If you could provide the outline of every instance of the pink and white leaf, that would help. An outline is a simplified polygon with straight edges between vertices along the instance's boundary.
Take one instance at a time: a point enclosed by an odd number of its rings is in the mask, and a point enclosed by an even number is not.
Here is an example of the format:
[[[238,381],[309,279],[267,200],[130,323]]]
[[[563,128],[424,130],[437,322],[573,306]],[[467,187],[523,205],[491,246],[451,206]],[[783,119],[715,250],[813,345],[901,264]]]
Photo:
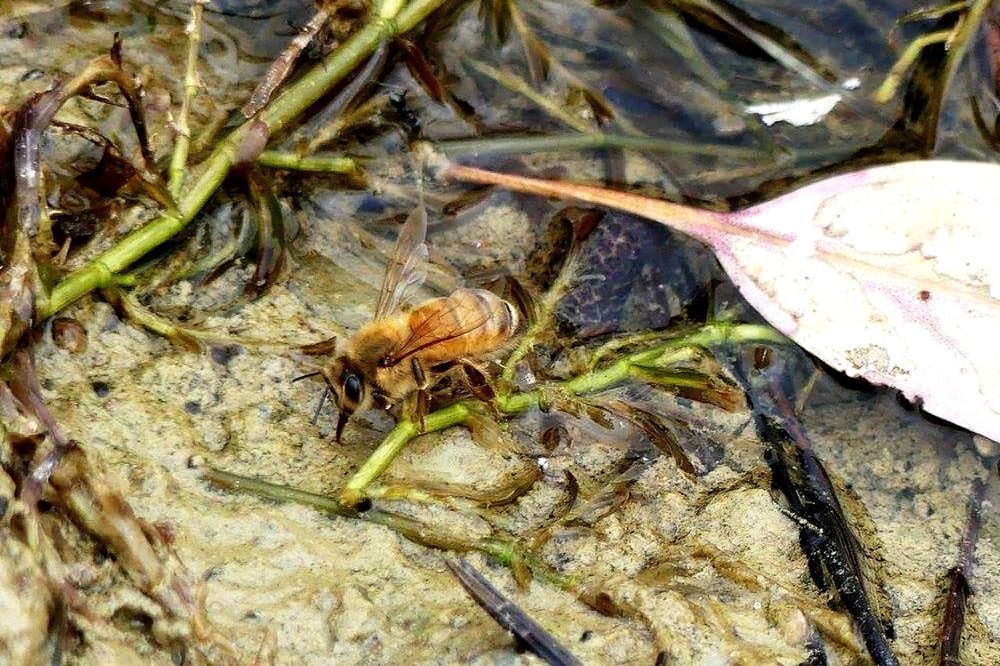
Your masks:
[[[933,414],[1000,442],[1000,260],[1000,165],[974,162],[916,161],[872,168],[822,180],[760,205],[732,213],[713,212],[601,188],[525,178],[453,165],[444,170],[450,178],[498,185],[519,191],[592,203],[631,212],[692,235],[709,245],[744,296],[772,325],[834,368],[899,390]]]

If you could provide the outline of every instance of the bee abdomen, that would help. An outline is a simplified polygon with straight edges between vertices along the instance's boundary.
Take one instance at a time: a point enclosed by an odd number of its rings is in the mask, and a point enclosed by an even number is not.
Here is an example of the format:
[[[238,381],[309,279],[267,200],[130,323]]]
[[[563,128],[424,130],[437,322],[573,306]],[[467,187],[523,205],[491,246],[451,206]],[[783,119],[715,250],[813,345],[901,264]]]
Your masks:
[[[514,335],[518,328],[519,320],[517,313],[512,305],[492,292],[482,289],[472,289],[470,290],[459,290],[456,294],[463,292],[476,301],[478,313],[477,321],[485,318],[483,325],[484,329],[480,334],[485,337],[498,338],[498,345]]]

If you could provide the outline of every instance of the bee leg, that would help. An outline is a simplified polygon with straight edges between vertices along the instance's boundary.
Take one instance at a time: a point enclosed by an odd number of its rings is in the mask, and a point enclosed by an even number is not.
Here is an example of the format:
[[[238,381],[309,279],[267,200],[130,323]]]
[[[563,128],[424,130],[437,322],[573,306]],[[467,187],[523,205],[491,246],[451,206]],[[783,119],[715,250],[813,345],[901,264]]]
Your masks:
[[[459,364],[462,370],[467,385],[470,391],[475,397],[483,402],[488,406],[495,417],[500,418],[501,415],[495,401],[496,395],[487,378],[486,374],[482,369],[472,362],[466,359],[460,359]]]
[[[411,367],[413,375],[418,387],[416,395],[416,416],[419,426],[420,432],[425,432],[425,417],[429,407],[429,384],[427,376],[421,363],[418,358],[415,356],[411,358]]]
[[[428,391],[422,389],[417,391],[416,398],[417,398],[416,407],[416,417],[419,425],[419,429],[421,433],[425,432],[425,417],[429,409],[429,395]]]

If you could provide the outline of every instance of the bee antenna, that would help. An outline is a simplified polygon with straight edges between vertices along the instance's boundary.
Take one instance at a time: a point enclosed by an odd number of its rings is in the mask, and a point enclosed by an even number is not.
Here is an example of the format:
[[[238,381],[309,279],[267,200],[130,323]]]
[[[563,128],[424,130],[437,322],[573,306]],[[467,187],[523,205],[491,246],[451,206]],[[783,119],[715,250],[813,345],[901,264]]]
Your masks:
[[[296,377],[291,380],[292,383],[295,383],[304,379],[314,377],[322,374],[321,370],[304,374]]]
[[[318,374],[322,375],[328,391],[332,392],[336,396],[333,383],[326,371],[320,371]]]
[[[311,425],[315,426],[319,419],[322,410],[325,404],[328,395],[330,391],[329,387],[325,386],[321,394],[320,399],[313,416],[311,420]]]

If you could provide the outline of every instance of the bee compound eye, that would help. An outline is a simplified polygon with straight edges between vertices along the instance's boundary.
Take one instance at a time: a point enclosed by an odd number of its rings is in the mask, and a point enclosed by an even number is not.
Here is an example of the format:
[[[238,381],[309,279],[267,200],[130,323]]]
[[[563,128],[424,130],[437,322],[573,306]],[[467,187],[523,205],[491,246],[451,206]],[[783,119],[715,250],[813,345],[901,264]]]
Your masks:
[[[347,377],[344,383],[344,387],[345,395],[350,402],[357,403],[361,401],[361,381],[357,376],[352,374]]]

